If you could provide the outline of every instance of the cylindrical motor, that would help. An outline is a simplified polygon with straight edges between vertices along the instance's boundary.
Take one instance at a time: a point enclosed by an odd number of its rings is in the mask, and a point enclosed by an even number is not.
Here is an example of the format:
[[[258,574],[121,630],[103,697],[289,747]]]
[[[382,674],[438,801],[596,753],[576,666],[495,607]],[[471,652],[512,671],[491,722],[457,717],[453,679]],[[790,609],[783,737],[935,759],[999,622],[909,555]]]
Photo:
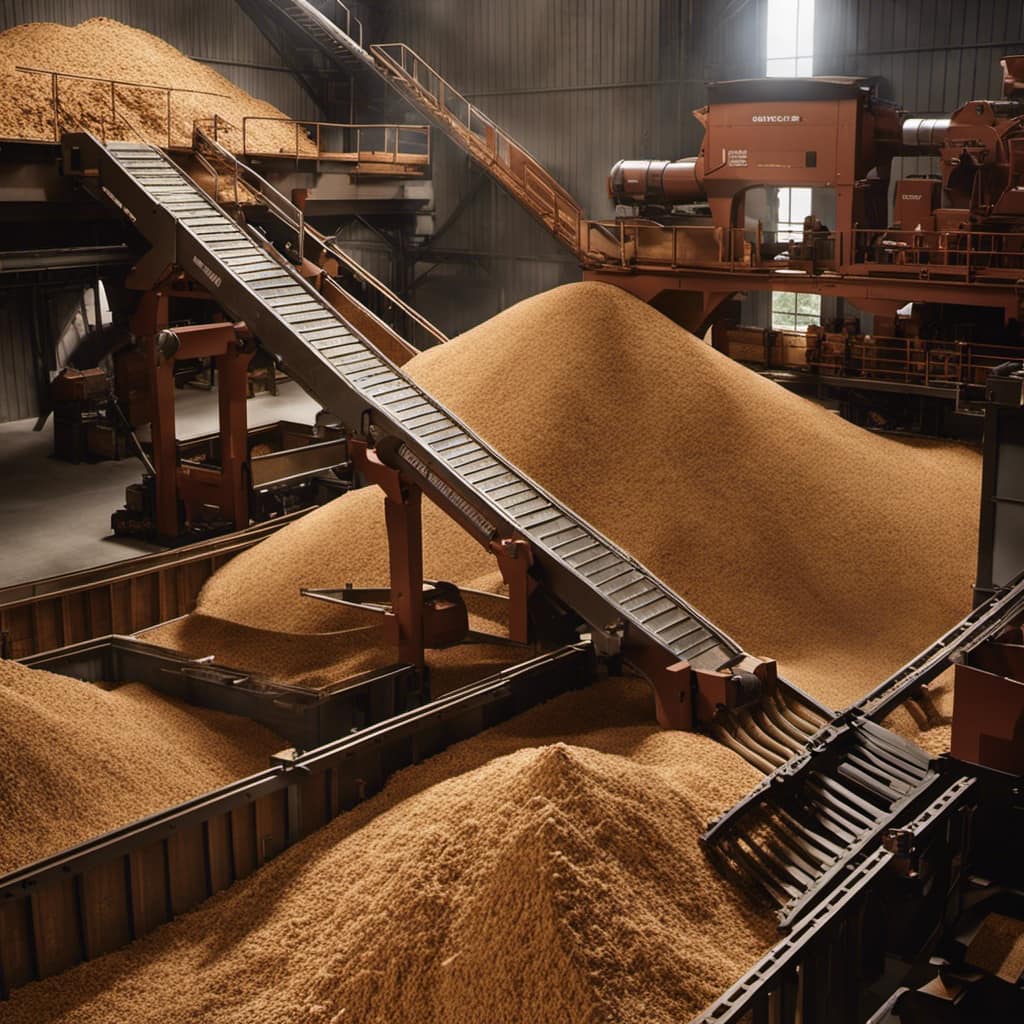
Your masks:
[[[644,206],[651,205],[668,206],[699,201],[705,198],[698,172],[698,158],[694,157],[675,161],[655,160],[621,160],[612,167],[608,181],[609,193],[616,204]]]
[[[948,117],[936,118],[928,118],[912,117],[904,120],[902,124],[902,141],[904,146],[915,148],[940,148],[943,144],[945,135],[950,126],[952,120]]]

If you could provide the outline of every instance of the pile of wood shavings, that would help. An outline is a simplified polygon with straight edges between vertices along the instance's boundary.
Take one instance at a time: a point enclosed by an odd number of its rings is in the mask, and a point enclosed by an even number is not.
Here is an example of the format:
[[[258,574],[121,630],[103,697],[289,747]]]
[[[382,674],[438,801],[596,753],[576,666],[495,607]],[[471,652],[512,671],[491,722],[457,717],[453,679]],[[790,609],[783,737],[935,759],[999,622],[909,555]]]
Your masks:
[[[397,659],[397,651],[386,635],[377,616],[364,616],[370,622],[337,632],[314,634],[294,634],[276,630],[258,629],[196,613],[139,633],[146,642],[175,649],[193,658],[214,657],[220,664],[259,674],[271,680],[315,690],[328,689],[351,677],[386,666]],[[432,693],[436,696],[490,675],[502,667],[534,656],[534,650],[491,644],[471,644],[427,652]],[[358,617],[357,611],[344,613],[349,621]]]
[[[146,141],[162,146],[190,147],[194,121],[219,117],[228,123],[217,128],[219,142],[240,153],[244,117],[286,118],[274,105],[254,98],[209,67],[190,59],[160,38],[108,18],[93,18],[71,27],[50,23],[25,23],[0,33],[0,138],[52,141],[55,135],[52,76],[16,70],[22,67],[105,80],[100,82],[63,78],[58,80],[58,127],[61,132],[89,131],[102,138]],[[248,152],[295,154],[315,154],[315,145],[304,131],[290,125],[255,120],[246,126],[245,139]],[[167,87],[178,91],[171,93],[170,136],[168,140]],[[136,84],[117,85],[112,99],[110,81]]]
[[[138,684],[126,684],[111,690],[60,675],[30,669],[16,662],[0,661],[0,875],[268,767],[271,754],[287,745],[269,730],[241,717],[187,706]]]
[[[129,948],[17,992],[0,1016],[9,1024],[40,1021],[239,1024],[268,1021],[378,1024],[601,1024],[621,1021],[679,1024],[742,974],[775,939],[773,916],[748,904],[706,861],[696,840],[706,821],[748,791],[758,775],[723,747],[697,734],[660,732],[650,724],[646,685],[636,680],[610,680],[550,702],[393,777],[386,789],[220,896]]]
[[[659,732],[651,726],[647,686],[615,679],[554,701],[397,776],[386,790],[204,907],[121,952],[15,994],[6,1017],[20,1021],[241,1021],[545,1022],[680,1021],[698,1010],[747,968],[775,937],[770,916],[751,907],[705,862],[696,838],[707,820],[750,790],[758,775],[731,752],[700,735]],[[412,375],[523,469],[644,562],[755,653],[779,656],[785,673],[838,706],[861,694],[960,617],[968,605],[977,509],[978,457],[953,445],[908,445],[864,433],[729,362],[620,290],[585,283],[538,296],[408,365]],[[299,586],[383,585],[387,562],[379,494],[364,490],[313,513],[232,561],[210,581],[201,599],[201,615],[258,630],[316,634],[359,626],[344,612],[298,597]],[[459,529],[427,505],[427,575],[498,591],[492,560]]]
[[[980,456],[965,446],[934,442],[907,443],[866,432],[727,359],[624,291],[601,284],[569,285],[528,299],[454,341],[417,356],[404,369],[515,464],[644,563],[754,654],[778,658],[783,673],[827,703],[840,708],[861,696],[969,611],[979,503]],[[199,600],[203,614],[262,628],[312,633],[343,628],[350,621],[336,609],[298,596],[299,587],[379,586],[387,583],[387,555],[380,494],[371,489],[345,496],[240,555],[211,579]],[[493,559],[442,512],[424,503],[426,575],[499,591]]]

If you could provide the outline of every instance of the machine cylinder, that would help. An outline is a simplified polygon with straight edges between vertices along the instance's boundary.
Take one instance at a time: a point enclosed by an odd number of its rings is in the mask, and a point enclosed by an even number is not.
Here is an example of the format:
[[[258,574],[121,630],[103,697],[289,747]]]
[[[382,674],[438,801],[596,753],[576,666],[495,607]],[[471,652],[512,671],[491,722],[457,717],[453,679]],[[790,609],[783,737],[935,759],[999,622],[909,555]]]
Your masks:
[[[904,146],[915,148],[938,148],[942,146],[944,141],[946,132],[950,127],[951,121],[950,117],[936,118],[928,118],[912,117],[904,120],[902,126],[902,140]]]
[[[700,180],[696,156],[676,161],[652,160],[622,160],[614,165],[609,175],[609,194],[617,204],[642,206],[649,205],[668,206],[698,201],[705,197]]]

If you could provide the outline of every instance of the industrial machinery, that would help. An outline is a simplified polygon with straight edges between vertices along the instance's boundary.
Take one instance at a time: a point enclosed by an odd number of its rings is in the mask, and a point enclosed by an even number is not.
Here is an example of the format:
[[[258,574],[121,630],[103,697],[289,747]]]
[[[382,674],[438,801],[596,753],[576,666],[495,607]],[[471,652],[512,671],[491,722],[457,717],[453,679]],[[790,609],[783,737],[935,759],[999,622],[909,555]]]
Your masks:
[[[698,334],[714,323],[716,346],[791,385],[839,398],[843,414],[866,425],[939,433],[979,434],[980,414],[986,373],[1017,350],[1020,309],[1017,281],[1024,269],[1020,241],[1022,56],[1005,57],[1003,99],[970,101],[947,118],[909,117],[864,78],[766,79],[710,84],[708,105],[696,113],[707,134],[699,155],[681,160],[622,160],[611,170],[611,193],[625,214],[614,219],[587,219],[582,207],[541,163],[404,42],[364,46],[361,28],[340,3],[321,9],[306,0],[250,0],[252,5],[297,43],[314,47],[336,70],[374,73],[442,130],[581,262],[585,278],[625,288]],[[815,327],[814,336],[738,326],[735,294],[775,290],[847,299],[859,312],[840,310]],[[765,188],[818,188],[820,201],[804,230],[770,233],[747,216],[750,191]],[[934,158],[935,175],[891,181],[892,159],[900,154]]]
[[[425,493],[493,553],[510,588],[510,639],[525,643],[547,615],[539,606],[539,592],[576,615],[608,654],[620,654],[653,680],[662,722],[687,729],[727,711],[726,729],[740,745],[753,741],[748,725],[732,718],[766,698],[778,703],[811,733],[828,716],[824,708],[776,677],[773,662],[752,658],[652,575],[492,451],[381,354],[302,273],[302,269],[217,204],[161,150],[136,143],[103,143],[85,134],[64,139],[64,166],[90,191],[126,214],[152,247],[131,272],[130,282],[149,296],[163,295],[183,273],[227,313],[225,322],[196,330],[235,336],[239,323],[347,428],[349,458],[355,470],[384,491],[391,555],[392,597],[388,620],[401,661],[423,671],[425,647],[442,621],[459,613],[423,592],[420,499]],[[296,232],[296,250],[304,245],[302,212],[268,189],[261,207]],[[156,311],[135,333],[159,346],[167,336],[157,298],[139,307]],[[198,127],[195,142],[223,162],[238,161]],[[447,626],[439,629],[440,643],[452,642]]]
[[[915,118],[880,96],[869,81],[854,78],[764,79],[709,84],[707,106],[695,112],[706,133],[699,155],[681,160],[622,160],[610,170],[609,192],[617,204],[637,212],[610,222],[584,222],[585,276],[632,290],[699,334],[715,323],[714,342],[722,351],[773,371],[813,373],[831,389],[930,396],[965,407],[982,401],[987,372],[1019,350],[1020,297],[1018,283],[1024,270],[1024,56],[1003,58],[1004,97],[969,101],[947,118]],[[875,321],[866,331],[851,317],[813,327],[805,339],[730,323],[723,306],[737,291],[776,290],[845,298]],[[797,231],[768,232],[746,216],[750,193],[763,188],[814,188],[815,211]],[[907,155],[933,157],[936,175],[890,181],[893,158]],[[896,415],[876,396],[869,405],[882,407],[882,421]]]
[[[1015,940],[1024,932],[1019,896],[1022,855],[1020,630],[1024,620],[1024,581],[1011,553],[1014,495],[993,484],[992,573],[979,575],[978,604],[966,619],[852,707],[836,715],[779,677],[774,661],[750,655],[647,569],[492,449],[409,377],[348,299],[333,301],[324,277],[308,271],[327,258],[305,229],[301,210],[240,163],[199,125],[192,140],[197,154],[252,192],[244,210],[209,193],[170,154],[149,145],[71,134],[62,139],[62,170],[89,196],[126,218],[147,248],[129,279],[141,296],[137,335],[171,357],[191,340],[162,314],[156,296],[178,288],[196,292],[220,314],[197,327],[196,341],[241,362],[256,346],[314,395],[342,427],[346,461],[383,496],[392,576],[386,592],[342,587],[310,594],[382,615],[395,649],[395,663],[311,697],[256,675],[108,636],[29,661],[95,680],[148,679],[168,692],[246,713],[281,730],[295,746],[276,755],[272,769],[0,879],[0,994],[125,944],[200,902],[376,790],[392,772],[531,704],[625,664],[651,680],[658,720],[666,727],[705,730],[762,771],[765,780],[710,827],[703,839],[711,860],[778,911],[783,935],[762,961],[701,1016],[703,1021],[857,1022],[1015,1019],[1022,997],[1011,959],[984,956],[976,937],[999,927]],[[899,113],[855,81],[817,83],[831,99],[803,99],[855,141],[833,155],[802,150],[801,173],[828,166],[843,190],[849,233],[874,232],[860,249],[844,250],[841,236],[813,225],[799,246],[779,248],[738,218],[744,188],[723,182],[714,205],[725,224],[689,225],[648,220],[582,228],[596,239],[591,273],[665,290],[689,280],[703,312],[750,279],[857,290],[863,302],[902,303],[906,287],[967,306],[983,290],[1006,317],[1018,299],[1008,247],[990,248],[986,265],[958,260],[978,253],[973,229],[934,226],[945,256],[937,282],[917,264],[873,261],[888,230],[872,174],[888,147],[902,146]],[[423,579],[421,512],[426,495],[494,556],[508,588],[508,642],[542,648],[535,660],[431,701],[425,650],[472,639],[464,595],[450,583]],[[879,724],[951,665],[961,675],[950,756],[936,759]],[[643,240],[669,238],[668,261],[636,264]],[[685,191],[712,174],[696,164],[681,173]],[[693,265],[677,258],[687,230],[699,249]],[[950,998],[934,1012],[936,967]],[[990,457],[1016,451],[1012,429]],[[613,269],[596,248],[598,240],[621,264]],[[556,199],[552,231],[566,224]]]

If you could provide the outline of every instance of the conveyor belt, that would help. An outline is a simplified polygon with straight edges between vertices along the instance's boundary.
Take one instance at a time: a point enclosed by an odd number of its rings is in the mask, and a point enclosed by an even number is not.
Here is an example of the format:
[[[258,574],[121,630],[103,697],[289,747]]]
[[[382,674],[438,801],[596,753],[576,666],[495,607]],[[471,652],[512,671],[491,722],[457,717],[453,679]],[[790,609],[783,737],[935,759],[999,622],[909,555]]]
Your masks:
[[[755,883],[778,908],[779,926],[786,929],[821,899],[859,857],[872,848],[899,817],[931,797],[941,778],[929,765],[929,758],[920,748],[870,721],[854,727],[825,728],[817,752],[803,755],[771,776],[772,785],[760,788],[712,826],[703,838],[721,869]]]
[[[975,609],[914,659],[833,720],[812,739],[805,752],[777,767],[751,792],[711,825],[702,839],[722,868],[755,882],[779,908],[780,923],[786,927],[827,894],[832,883],[904,813],[932,795],[939,778],[922,749],[876,724],[970,650],[1024,615],[1024,573]]]
[[[404,472],[485,544],[497,538],[527,538],[546,588],[596,629],[620,633],[624,651],[656,651],[667,662],[686,661],[696,668],[714,669],[740,652],[739,646],[646,569],[506,461],[350,327],[322,296],[257,242],[158,148],[119,141],[106,147],[91,135],[65,136],[65,167],[83,175],[84,184],[119,207],[157,251],[203,285],[231,315],[245,322],[264,347],[285,364],[292,376],[357,435],[372,441],[383,459]],[[782,683],[783,690],[805,706],[823,712],[815,702]]]

